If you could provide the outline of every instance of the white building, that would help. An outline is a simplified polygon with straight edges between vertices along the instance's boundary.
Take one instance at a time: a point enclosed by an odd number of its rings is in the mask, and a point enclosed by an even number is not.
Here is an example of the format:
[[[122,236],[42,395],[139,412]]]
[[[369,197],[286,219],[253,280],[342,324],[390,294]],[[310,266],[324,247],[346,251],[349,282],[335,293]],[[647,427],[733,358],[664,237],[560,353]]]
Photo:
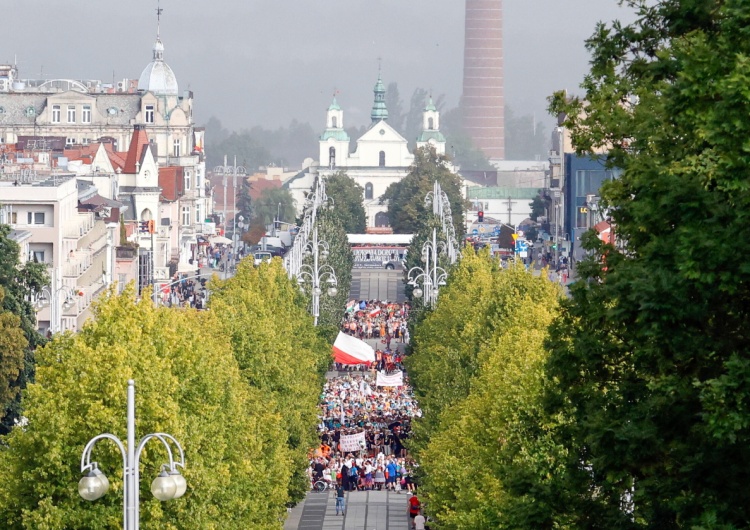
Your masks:
[[[357,140],[353,152],[351,148],[351,140],[344,129],[344,114],[335,97],[326,112],[326,127],[320,138],[318,163],[306,169],[286,183],[296,201],[298,212],[302,212],[305,192],[309,191],[316,176],[326,177],[338,171],[344,171],[364,189],[363,201],[369,227],[388,226],[387,204],[380,204],[379,199],[391,184],[398,182],[407,175],[414,160],[414,155],[409,151],[408,142],[402,135],[387,123],[388,113],[385,103],[385,88],[380,75],[374,87],[374,98],[369,129]],[[433,146],[439,154],[444,154],[446,141],[439,129],[439,114],[431,99],[424,110],[423,130],[417,140],[417,147]]]

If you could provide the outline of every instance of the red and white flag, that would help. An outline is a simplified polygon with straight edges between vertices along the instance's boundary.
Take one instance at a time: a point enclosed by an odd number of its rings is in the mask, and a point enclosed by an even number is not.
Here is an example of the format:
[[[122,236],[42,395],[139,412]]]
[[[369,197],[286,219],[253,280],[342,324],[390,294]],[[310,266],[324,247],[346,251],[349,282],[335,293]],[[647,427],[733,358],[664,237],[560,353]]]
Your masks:
[[[375,355],[374,350],[371,346],[355,337],[339,332],[337,337],[333,346],[333,350],[335,362],[343,364],[360,364],[371,363],[375,361]]]
[[[369,313],[369,317],[371,318],[374,318],[380,315],[381,313],[381,309],[379,308],[374,308],[376,309],[372,309]]]

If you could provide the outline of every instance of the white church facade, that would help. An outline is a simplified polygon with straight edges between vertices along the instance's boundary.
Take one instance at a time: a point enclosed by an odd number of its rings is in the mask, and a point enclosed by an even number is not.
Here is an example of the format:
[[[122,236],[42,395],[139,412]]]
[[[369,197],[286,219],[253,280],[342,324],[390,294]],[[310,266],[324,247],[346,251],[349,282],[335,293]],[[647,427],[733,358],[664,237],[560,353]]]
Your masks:
[[[368,227],[388,227],[387,204],[380,204],[379,199],[390,185],[398,182],[407,175],[414,160],[414,155],[410,152],[407,140],[387,122],[388,112],[385,102],[385,88],[380,75],[374,87],[374,101],[371,113],[371,126],[357,141],[352,152],[350,138],[344,128],[344,114],[335,97],[326,112],[326,127],[319,140],[319,153],[317,164],[288,184],[300,212],[304,203],[304,193],[310,189],[316,175],[324,178],[342,170],[363,188],[363,200]],[[417,147],[431,146],[440,154],[444,154],[446,141],[439,129],[439,114],[431,98],[423,113],[423,129],[417,140]]]

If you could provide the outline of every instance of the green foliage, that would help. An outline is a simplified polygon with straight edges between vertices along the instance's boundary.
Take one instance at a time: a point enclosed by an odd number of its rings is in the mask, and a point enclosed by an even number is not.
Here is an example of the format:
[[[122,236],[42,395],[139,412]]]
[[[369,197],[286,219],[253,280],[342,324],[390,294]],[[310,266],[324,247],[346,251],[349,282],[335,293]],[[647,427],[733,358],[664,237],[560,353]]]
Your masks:
[[[37,332],[35,308],[30,302],[33,292],[39,292],[43,286],[50,282],[44,264],[30,262],[23,264],[19,262],[20,249],[17,243],[9,238],[10,229],[9,225],[0,225],[0,287],[5,294],[0,304],[0,313],[6,312],[17,316],[27,344],[25,348],[23,369],[20,375],[13,376],[13,370],[8,371],[11,379],[1,381],[0,385],[9,385],[12,394],[17,397],[8,403],[0,402],[5,407],[0,407],[0,435],[7,433],[21,414],[21,407],[19,390],[25,388],[26,384],[34,379],[34,350],[46,340]]]
[[[28,342],[23,331],[20,326],[20,318],[12,313],[0,309],[0,411],[4,415],[6,410],[10,408],[11,404],[17,399],[21,389],[18,383],[23,373],[25,356],[25,352]],[[0,286],[0,308],[4,298],[4,290]]]
[[[242,374],[249,387],[263,394],[268,411],[278,415],[280,424],[285,432],[276,439],[276,443],[288,449],[290,456],[287,464],[274,472],[282,476],[288,489],[290,501],[299,501],[309,488],[305,474],[307,450],[317,445],[315,427],[317,423],[316,408],[323,377],[331,361],[331,348],[317,335],[296,284],[289,279],[279,259],[274,259],[271,264],[254,267],[251,258],[245,258],[239,265],[235,276],[225,281],[214,279],[211,283],[212,295],[209,310],[223,323],[221,333],[228,337]]]
[[[329,246],[329,255],[324,263],[331,266],[335,272],[338,283],[336,296],[328,296],[327,289],[323,288],[323,293],[320,298],[320,312],[318,322],[318,331],[328,344],[332,345],[340,328],[340,323],[346,303],[350,292],[354,259],[345,231],[339,222],[339,207],[318,211],[317,224],[319,232],[319,239],[327,242]],[[312,264],[312,256],[305,257],[305,263]]]
[[[326,195],[333,200],[334,207],[330,212],[331,220],[343,229],[345,233],[364,233],[366,226],[366,215],[363,204],[364,189],[343,171],[339,171],[326,178]]]
[[[430,513],[441,529],[552,528],[554,502],[559,494],[563,448],[552,439],[553,424],[546,416],[542,405],[544,364],[548,355],[544,345],[548,327],[555,316],[560,292],[558,287],[541,277],[533,277],[520,263],[502,270],[486,251],[479,254],[467,250],[443,289],[436,309],[425,316],[415,331],[413,353],[407,359],[408,367],[424,416],[415,423],[415,447],[420,461],[423,486],[421,493]]]
[[[530,115],[516,116],[510,106],[506,105],[504,126],[505,134],[505,147],[506,159],[511,160],[546,160],[550,147],[550,135],[546,132],[542,122],[536,121],[536,116]]]
[[[745,37],[750,18],[745,1],[627,2],[639,13],[633,24],[600,25],[587,44],[592,53],[591,71],[584,81],[585,98],[569,100],[562,92],[552,98],[550,110],[567,114],[566,126],[579,153],[608,149],[608,164],[623,169],[621,178],[604,186],[602,195],[624,249],[620,251],[588,238],[592,258],[578,267],[579,278],[551,336],[549,411],[564,418],[558,437],[569,447],[566,494],[560,501],[561,515],[578,528],[746,528],[750,519],[750,496],[745,482],[750,458],[750,364],[747,360],[750,295],[750,269],[747,258],[750,235],[750,199],[747,175],[750,170],[747,141],[750,136],[748,85],[750,78],[750,43]],[[631,514],[621,508],[624,493],[632,492]]]
[[[251,222],[266,225],[271,224],[279,213],[281,220],[290,222],[296,215],[296,211],[294,205],[294,201],[288,189],[280,188],[266,188],[256,200],[251,204]]]
[[[388,201],[388,214],[391,226],[395,233],[417,233],[432,216],[432,206],[425,205],[425,197],[428,192],[432,192],[434,182],[438,180],[444,192],[448,195],[453,216],[453,222],[458,238],[462,238],[464,227],[464,211],[466,206],[461,193],[461,179],[448,168],[448,160],[445,156],[437,154],[433,148],[422,148],[415,151],[415,159],[408,175],[400,181],[389,186],[381,198],[382,201]]]
[[[92,504],[79,498],[77,491],[81,453],[88,439],[100,433],[111,433],[126,441],[126,380],[137,381],[137,433],[166,432],[174,435],[186,451],[187,494],[178,501],[159,503],[149,492],[150,481],[167,457],[161,445],[150,441],[141,457],[141,519],[144,528],[199,528],[212,529],[279,528],[287,492],[290,453],[283,442],[285,426],[271,404],[273,397],[244,383],[219,316],[209,311],[154,309],[147,295],[137,304],[131,286],[120,297],[111,293],[95,308],[96,319],[88,322],[78,334],[60,334],[37,354],[37,379],[25,391],[24,406],[28,424],[5,437],[0,462],[4,472],[0,487],[0,516],[6,529],[116,528],[122,523],[122,458],[114,443],[99,441],[92,454],[111,481],[110,493]]]

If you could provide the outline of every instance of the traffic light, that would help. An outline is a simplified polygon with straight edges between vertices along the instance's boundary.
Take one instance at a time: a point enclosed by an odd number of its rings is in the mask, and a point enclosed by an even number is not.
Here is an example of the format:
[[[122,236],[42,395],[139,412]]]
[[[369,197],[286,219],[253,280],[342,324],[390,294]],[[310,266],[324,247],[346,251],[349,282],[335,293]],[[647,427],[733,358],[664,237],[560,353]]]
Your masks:
[[[142,233],[148,233],[149,231],[149,226],[148,221],[140,221],[139,226],[139,232]]]
[[[478,222],[483,222],[484,216],[484,212],[480,210],[477,214],[478,216]]]
[[[148,233],[153,234],[156,232],[155,223],[155,221],[154,220],[150,220],[146,223],[148,223],[147,227]]]

